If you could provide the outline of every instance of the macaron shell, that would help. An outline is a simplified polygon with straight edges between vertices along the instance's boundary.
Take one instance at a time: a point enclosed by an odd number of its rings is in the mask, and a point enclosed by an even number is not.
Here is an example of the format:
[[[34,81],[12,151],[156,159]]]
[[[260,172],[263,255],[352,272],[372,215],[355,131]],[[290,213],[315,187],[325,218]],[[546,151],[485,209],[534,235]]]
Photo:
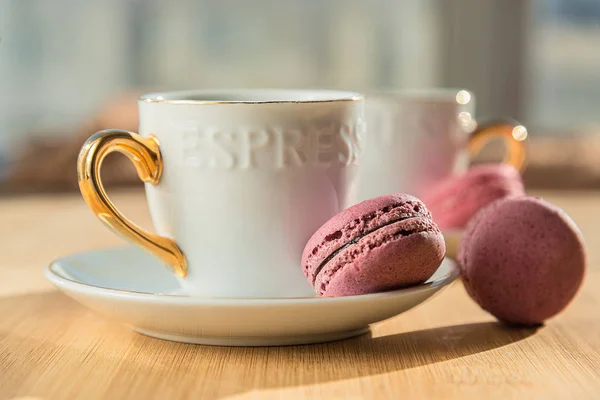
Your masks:
[[[440,229],[457,229],[464,228],[477,212],[486,206],[499,199],[512,196],[518,196],[524,194],[523,186],[515,187],[510,187],[506,184],[488,183],[486,187],[478,186],[467,189],[461,196],[456,198],[442,209],[438,209],[434,210],[434,218]]]
[[[424,282],[436,271],[443,259],[445,251],[444,241],[440,232],[432,221],[424,218],[415,218],[387,225],[363,237],[356,243],[349,246],[331,259],[317,277],[315,285],[318,294],[322,296],[339,296],[356,295],[379,292],[417,284]]]
[[[483,308],[501,320],[515,324],[533,325],[541,323],[564,309],[576,294],[583,280],[586,267],[586,255],[581,234],[572,220],[560,209],[538,198],[519,197],[500,200],[483,209],[470,223],[461,242],[458,253],[464,285],[471,297]]]
[[[424,202],[432,214],[435,221],[441,230],[464,228],[473,216],[481,209],[496,200],[506,197],[524,195],[525,191],[520,172],[513,167],[505,164],[483,164],[472,167],[464,173],[449,178],[430,190],[423,198]]]
[[[418,215],[430,218],[431,214],[420,200],[412,196],[403,194],[386,195],[364,201],[345,210],[328,220],[310,239],[305,247],[302,257],[302,271],[312,284],[314,280],[316,271],[321,265],[323,261],[335,251],[360,235],[364,232],[385,224],[395,219]]]

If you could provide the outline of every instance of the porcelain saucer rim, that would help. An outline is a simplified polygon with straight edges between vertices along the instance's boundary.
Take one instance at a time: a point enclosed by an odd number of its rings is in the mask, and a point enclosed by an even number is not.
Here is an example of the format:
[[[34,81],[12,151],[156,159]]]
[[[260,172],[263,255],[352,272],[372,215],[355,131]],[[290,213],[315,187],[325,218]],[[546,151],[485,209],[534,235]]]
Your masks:
[[[264,305],[309,304],[324,302],[330,303],[359,301],[390,297],[429,290],[441,285],[442,287],[450,284],[456,280],[460,273],[456,261],[446,257],[438,269],[443,267],[444,263],[449,264],[448,272],[434,280],[417,285],[384,292],[369,294],[339,297],[297,297],[275,298],[243,298],[209,297],[190,296],[182,294],[154,293],[134,291],[98,286],[92,284],[70,279],[61,274],[57,269],[61,267],[60,264],[75,256],[101,251],[109,251],[117,249],[123,246],[117,246],[108,248],[85,251],[71,254],[54,260],[45,269],[45,276],[50,282],[59,288],[64,288],[70,291],[132,300],[177,303],[212,305],[217,306],[245,305],[249,306]]]

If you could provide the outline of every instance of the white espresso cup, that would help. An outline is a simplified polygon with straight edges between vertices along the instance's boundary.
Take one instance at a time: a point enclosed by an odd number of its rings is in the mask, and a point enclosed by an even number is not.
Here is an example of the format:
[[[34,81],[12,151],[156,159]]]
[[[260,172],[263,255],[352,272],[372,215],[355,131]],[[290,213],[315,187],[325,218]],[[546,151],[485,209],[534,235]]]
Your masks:
[[[421,197],[429,188],[452,174],[462,172],[468,168],[470,157],[477,154],[490,139],[499,138],[504,140],[507,149],[504,161],[520,169],[525,159],[525,149],[523,141],[527,135],[526,129],[515,121],[508,119],[478,124],[475,119],[475,96],[466,90],[442,89],[432,90],[394,91],[367,94],[365,101],[366,134],[359,175],[347,205],[388,193],[405,192]]]
[[[209,90],[148,94],[139,99],[139,135],[128,131],[108,130],[97,133],[88,139],[81,151],[78,162],[79,185],[84,199],[100,220],[126,239],[155,255],[173,269],[186,293],[197,296],[250,298],[270,298],[314,296],[314,291],[301,272],[301,253],[308,239],[324,222],[342,209],[355,171],[363,126],[363,103],[361,95],[352,92],[321,90]],[[145,185],[148,205],[156,233],[148,232],[130,221],[118,211],[107,196],[100,180],[100,167],[105,156],[114,151],[122,152],[131,159]]]

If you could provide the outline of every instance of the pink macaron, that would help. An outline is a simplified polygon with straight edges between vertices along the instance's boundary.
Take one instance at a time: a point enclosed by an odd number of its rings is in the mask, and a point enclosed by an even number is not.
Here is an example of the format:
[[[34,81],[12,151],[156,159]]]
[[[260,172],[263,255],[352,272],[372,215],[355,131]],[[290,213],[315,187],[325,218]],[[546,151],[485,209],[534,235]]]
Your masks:
[[[522,196],[502,199],[481,210],[469,224],[458,249],[458,258],[464,285],[470,295],[479,305],[502,321],[513,324],[534,325],[542,323],[564,309],[575,296],[584,278],[586,267],[586,254],[581,233],[573,221],[559,208],[539,198]]]
[[[357,295],[385,291],[422,283],[432,276],[443,260],[445,249],[444,239],[426,207],[418,198],[404,194],[395,194],[382,196],[362,202],[343,211],[326,222],[309,240],[302,255],[302,269],[319,296],[340,296]]]
[[[472,167],[464,173],[452,176],[433,187],[423,196],[423,200],[431,212],[440,229],[445,230],[463,229],[471,219],[480,209],[501,198],[513,196],[520,196],[526,194],[520,172],[510,165],[502,164],[482,164]]]

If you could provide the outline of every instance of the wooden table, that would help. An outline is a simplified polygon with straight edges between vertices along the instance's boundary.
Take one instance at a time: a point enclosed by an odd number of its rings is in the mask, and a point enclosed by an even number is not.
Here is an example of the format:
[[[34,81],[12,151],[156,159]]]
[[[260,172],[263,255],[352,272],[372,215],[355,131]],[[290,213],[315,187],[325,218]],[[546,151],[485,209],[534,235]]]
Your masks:
[[[271,348],[231,348],[198,346],[161,341],[136,334],[129,329],[90,311],[60,293],[45,281],[42,272],[48,262],[57,257],[77,251],[122,244],[121,240],[106,229],[95,219],[77,195],[0,199],[0,388],[0,399],[124,398],[283,399],[315,398],[373,399],[506,399],[510,398],[531,399],[600,399],[600,215],[600,193],[544,193],[545,197],[567,210],[582,227],[590,252],[590,269],[584,289],[567,311],[538,330],[504,328],[472,302],[459,282],[427,303],[405,314],[374,326],[371,335],[323,345]],[[125,213],[146,226],[150,225],[144,198],[140,192],[121,192],[113,196]]]

